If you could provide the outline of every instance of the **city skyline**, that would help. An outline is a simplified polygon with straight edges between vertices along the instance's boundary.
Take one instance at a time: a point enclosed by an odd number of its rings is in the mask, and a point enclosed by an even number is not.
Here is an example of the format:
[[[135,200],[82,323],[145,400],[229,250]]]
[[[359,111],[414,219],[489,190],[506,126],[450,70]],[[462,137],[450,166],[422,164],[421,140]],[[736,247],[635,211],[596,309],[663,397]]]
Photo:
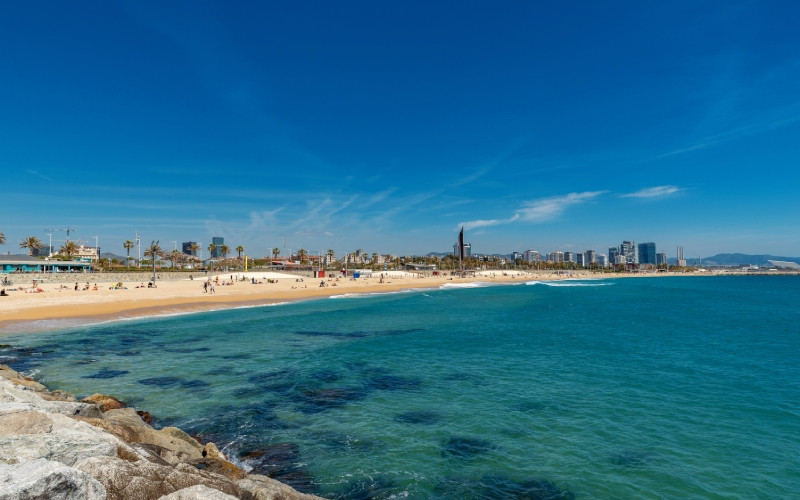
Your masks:
[[[685,247],[687,259],[729,252],[800,256],[800,223],[795,217],[800,101],[793,82],[800,78],[800,36],[794,26],[800,7],[789,2],[650,5],[627,1],[613,6],[522,3],[489,7],[478,3],[377,5],[372,3],[280,5],[246,2],[235,5],[88,2],[77,6],[10,4],[3,7],[4,118],[0,130],[3,138],[4,208],[0,226],[7,239],[0,252],[23,253],[18,242],[32,234],[48,245],[47,229],[77,227],[69,238],[124,256],[123,242],[140,232],[143,244],[197,241],[205,248],[215,236],[254,255],[271,255],[271,249],[349,252],[359,249],[402,255],[448,250],[463,225],[476,253],[503,254],[530,249],[604,253],[620,241],[654,242],[672,258],[677,247]],[[66,235],[61,231],[53,234],[53,247]]]

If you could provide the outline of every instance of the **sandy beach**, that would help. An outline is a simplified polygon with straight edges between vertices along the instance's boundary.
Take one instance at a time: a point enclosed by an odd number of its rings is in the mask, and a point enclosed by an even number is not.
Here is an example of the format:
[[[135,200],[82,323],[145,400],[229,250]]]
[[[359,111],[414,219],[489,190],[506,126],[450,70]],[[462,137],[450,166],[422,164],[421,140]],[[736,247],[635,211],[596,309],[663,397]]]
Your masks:
[[[418,288],[435,288],[447,284],[466,284],[474,282],[493,282],[574,278],[586,278],[594,276],[588,273],[573,273],[570,277],[550,272],[485,271],[466,277],[444,275],[436,276],[423,276],[412,273],[392,271],[374,274],[370,277],[350,278],[312,278],[289,274],[257,271],[253,272],[233,272],[204,275],[191,280],[185,275],[157,281],[155,288],[150,288],[147,281],[122,281],[122,288],[115,287],[119,278],[113,274],[79,274],[61,279],[61,283],[45,281],[34,286],[32,276],[12,275],[15,284],[6,288],[8,296],[0,297],[0,334],[17,333],[21,331],[46,329],[41,323],[51,320],[99,321],[219,309],[244,306],[253,306],[355,293],[386,293]],[[203,282],[214,283],[214,290],[204,289]],[[327,286],[321,287],[321,280]]]

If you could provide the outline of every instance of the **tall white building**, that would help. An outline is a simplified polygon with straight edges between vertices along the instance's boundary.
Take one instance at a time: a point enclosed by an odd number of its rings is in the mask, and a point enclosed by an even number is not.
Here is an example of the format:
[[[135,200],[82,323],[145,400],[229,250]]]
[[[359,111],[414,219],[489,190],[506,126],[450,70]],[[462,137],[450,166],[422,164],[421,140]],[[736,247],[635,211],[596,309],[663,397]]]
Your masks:
[[[530,263],[537,262],[541,260],[541,256],[539,252],[535,250],[530,250],[530,249],[523,252],[523,261]]]

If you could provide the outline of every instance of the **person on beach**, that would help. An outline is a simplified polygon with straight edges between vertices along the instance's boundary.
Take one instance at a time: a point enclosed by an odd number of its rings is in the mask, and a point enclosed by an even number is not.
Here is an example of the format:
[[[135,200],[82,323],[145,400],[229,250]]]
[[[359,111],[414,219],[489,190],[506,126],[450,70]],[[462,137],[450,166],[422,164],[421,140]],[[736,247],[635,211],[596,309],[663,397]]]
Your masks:
[[[8,296],[8,294],[7,294],[5,289],[1,289],[3,290],[0,290],[0,296]]]
[[[207,281],[203,283],[203,289],[204,293],[206,293],[208,292],[208,288],[209,282]]]
[[[210,285],[210,293],[215,293],[215,286],[214,282],[211,282]]]
[[[78,291],[79,287],[78,283],[76,282],[74,286],[74,290],[77,291]]]

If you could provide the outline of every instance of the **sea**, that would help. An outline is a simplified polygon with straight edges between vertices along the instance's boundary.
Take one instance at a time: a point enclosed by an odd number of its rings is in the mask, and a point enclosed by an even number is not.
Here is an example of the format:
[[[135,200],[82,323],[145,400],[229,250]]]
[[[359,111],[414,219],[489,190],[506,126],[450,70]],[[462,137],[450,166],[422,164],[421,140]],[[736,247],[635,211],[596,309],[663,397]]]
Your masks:
[[[64,389],[82,397],[98,392],[112,395],[155,416],[154,426],[177,426],[202,440],[215,442],[233,461],[250,471],[274,477],[308,493],[339,499],[394,498],[496,499],[665,498],[669,499],[796,498],[800,495],[800,276],[693,276],[454,285],[386,294],[358,294],[282,304],[65,327],[44,332],[20,333],[0,338],[0,362],[32,375],[52,389]]]

